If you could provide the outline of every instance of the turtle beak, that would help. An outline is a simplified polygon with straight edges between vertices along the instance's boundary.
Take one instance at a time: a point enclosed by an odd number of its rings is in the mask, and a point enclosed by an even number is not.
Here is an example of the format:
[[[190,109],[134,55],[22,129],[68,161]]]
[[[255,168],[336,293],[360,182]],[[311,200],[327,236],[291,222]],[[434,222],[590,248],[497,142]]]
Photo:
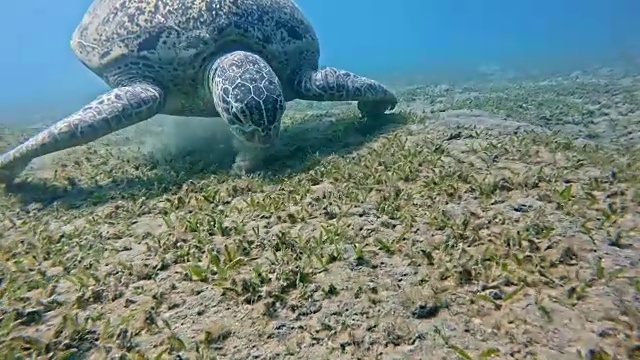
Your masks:
[[[254,145],[261,147],[267,147],[272,145],[275,140],[277,134],[271,131],[264,133],[256,129],[252,131],[249,138]]]
[[[268,147],[274,144],[278,136],[279,132],[279,128],[274,127],[264,132],[256,128],[253,128],[249,130],[238,129],[234,131],[236,135],[240,140],[248,145],[258,147]]]
[[[257,130],[254,134],[254,138],[253,139],[255,144],[257,144],[262,147],[267,147],[273,144],[275,137],[272,132],[267,132],[269,133],[264,134],[258,131]]]

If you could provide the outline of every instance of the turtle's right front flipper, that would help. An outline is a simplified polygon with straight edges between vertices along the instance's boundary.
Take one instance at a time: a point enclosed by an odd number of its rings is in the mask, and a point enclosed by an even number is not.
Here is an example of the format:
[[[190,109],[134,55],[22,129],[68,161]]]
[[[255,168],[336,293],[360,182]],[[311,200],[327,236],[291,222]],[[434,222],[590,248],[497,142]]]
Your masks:
[[[161,88],[143,83],[116,88],[101,95],[78,111],[52,125],[13,149],[0,156],[0,182],[11,183],[20,172],[35,158],[76,146],[83,145],[114,132],[148,119],[155,115],[162,109],[164,102],[164,94]]]

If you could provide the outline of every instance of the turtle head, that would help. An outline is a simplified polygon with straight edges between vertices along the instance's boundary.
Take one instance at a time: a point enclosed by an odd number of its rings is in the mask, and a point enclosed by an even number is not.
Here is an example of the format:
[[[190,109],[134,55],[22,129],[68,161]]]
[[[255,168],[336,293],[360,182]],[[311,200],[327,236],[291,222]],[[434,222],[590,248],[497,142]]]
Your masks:
[[[217,110],[220,115],[229,125],[234,135],[242,142],[250,146],[263,147],[271,146],[279,136],[281,124],[281,119],[285,109],[285,101],[280,81],[269,65],[260,57],[254,54],[242,51],[235,51],[221,57],[212,64],[208,72],[207,81]]]

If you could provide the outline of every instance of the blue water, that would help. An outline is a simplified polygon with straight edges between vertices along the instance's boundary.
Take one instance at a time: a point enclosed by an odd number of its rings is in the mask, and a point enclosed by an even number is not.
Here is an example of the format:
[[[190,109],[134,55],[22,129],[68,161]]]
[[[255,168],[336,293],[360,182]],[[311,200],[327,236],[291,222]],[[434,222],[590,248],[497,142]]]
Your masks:
[[[363,74],[386,79],[402,75],[440,72],[444,74],[486,66],[495,66],[528,68],[569,66],[580,67],[614,59],[628,59],[640,54],[640,1],[636,0],[314,0],[298,0],[300,5],[314,24],[321,40],[322,64],[342,67]],[[69,45],[70,36],[91,0],[59,1],[21,0],[4,2],[0,14],[0,119],[16,113],[27,118],[28,114],[54,108],[66,111],[106,89],[105,85],[74,58]]]

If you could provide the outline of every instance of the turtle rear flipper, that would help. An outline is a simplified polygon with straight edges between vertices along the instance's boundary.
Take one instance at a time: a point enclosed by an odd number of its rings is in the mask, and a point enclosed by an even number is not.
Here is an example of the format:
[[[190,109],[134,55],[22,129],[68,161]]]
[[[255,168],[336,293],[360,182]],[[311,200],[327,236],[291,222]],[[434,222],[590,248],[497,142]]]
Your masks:
[[[128,86],[116,88],[101,95],[78,111],[50,126],[0,157],[0,181],[10,184],[21,171],[35,158],[73,147],[85,144],[124,128],[146,120],[157,114],[162,109],[164,102],[164,92],[159,87],[148,84],[137,84]]]

